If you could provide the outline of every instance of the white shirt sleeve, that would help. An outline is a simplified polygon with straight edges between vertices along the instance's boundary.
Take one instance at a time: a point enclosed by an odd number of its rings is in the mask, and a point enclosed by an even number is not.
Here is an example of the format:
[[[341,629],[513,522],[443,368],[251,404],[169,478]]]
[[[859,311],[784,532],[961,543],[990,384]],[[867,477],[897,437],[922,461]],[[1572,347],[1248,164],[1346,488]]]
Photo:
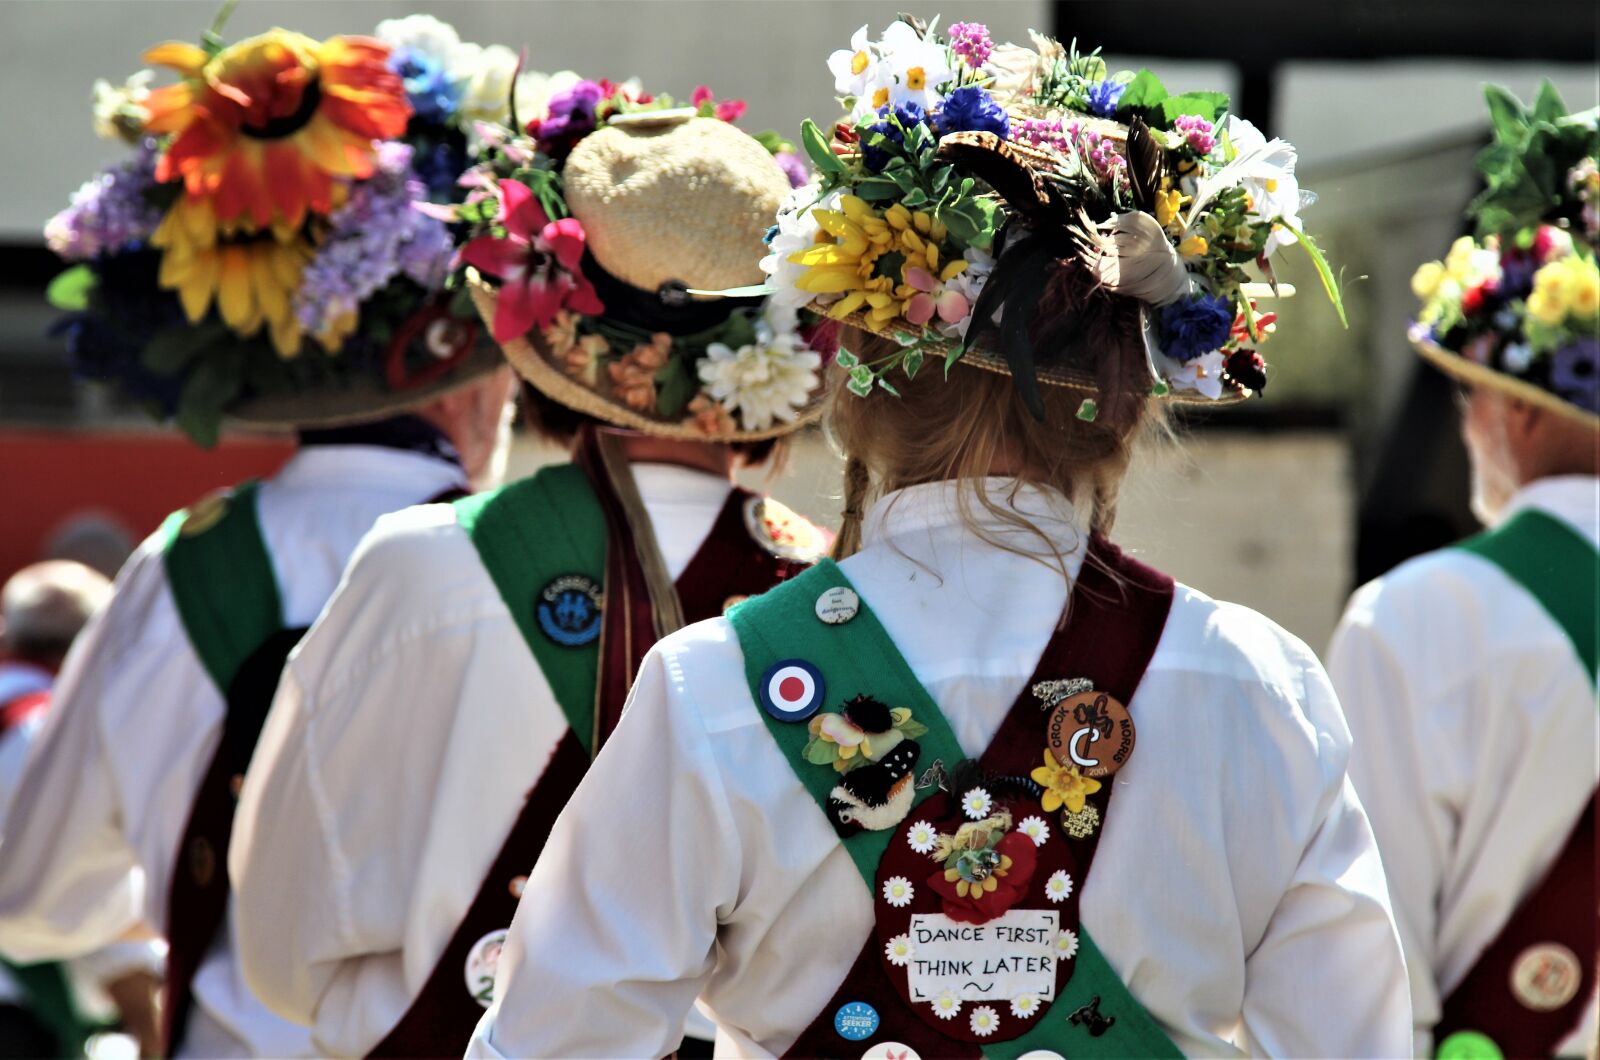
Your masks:
[[[500,960],[494,1002],[475,1031],[467,1056],[656,1057],[677,1048],[687,1012],[714,969],[717,926],[741,899],[741,846],[717,764],[702,727],[669,710],[667,665],[659,646],[647,654],[621,722],[557,822],[526,888]],[[592,999],[604,992],[604,1016],[596,1014]]]

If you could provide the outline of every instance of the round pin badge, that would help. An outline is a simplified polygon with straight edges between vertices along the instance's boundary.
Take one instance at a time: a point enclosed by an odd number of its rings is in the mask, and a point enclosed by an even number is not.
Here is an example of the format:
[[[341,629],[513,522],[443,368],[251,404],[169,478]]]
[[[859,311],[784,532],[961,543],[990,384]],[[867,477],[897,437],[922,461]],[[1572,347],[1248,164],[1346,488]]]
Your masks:
[[[875,1033],[880,1023],[880,1018],[875,1008],[864,1002],[846,1003],[837,1010],[834,1021],[837,1033],[843,1038],[853,1041],[865,1040]]]
[[[1575,997],[1579,989],[1582,976],[1579,959],[1571,949],[1559,943],[1545,942],[1528,947],[1513,962],[1510,978],[1511,991],[1518,1002],[1528,1009],[1541,1012],[1560,1009]]]
[[[874,1045],[862,1054],[861,1060],[921,1060],[920,1055],[909,1046],[896,1042],[887,1042]]]
[[[548,639],[563,647],[583,647],[597,640],[600,634],[602,621],[602,596],[599,584],[593,579],[583,574],[569,574],[556,577],[542,589],[537,599],[535,609],[538,625]]]
[[[1052,755],[1063,766],[1076,765],[1084,776],[1099,779],[1115,773],[1128,761],[1134,749],[1135,728],[1126,706],[1104,692],[1087,691],[1068,697],[1055,707],[1047,725],[1047,739]]]
[[[492,1004],[494,983],[498,962],[508,933],[507,929],[498,929],[484,935],[469,949],[464,968],[464,977],[468,992],[485,1010]]]
[[[827,590],[818,597],[815,607],[815,612],[819,620],[826,624],[837,625],[848,623],[856,617],[860,608],[859,595],[847,586],[837,586]]]
[[[767,670],[760,684],[760,695],[763,708],[779,721],[794,722],[805,720],[820,709],[825,695],[825,682],[821,671],[811,663],[798,659],[789,659],[778,662]]]
[[[1016,1060],[1066,1060],[1061,1054],[1047,1050],[1035,1050],[1020,1055]]]
[[[1473,1031],[1459,1031],[1450,1035],[1437,1045],[1436,1054],[1437,1060],[1503,1060],[1503,1053],[1491,1038],[1481,1032]]]

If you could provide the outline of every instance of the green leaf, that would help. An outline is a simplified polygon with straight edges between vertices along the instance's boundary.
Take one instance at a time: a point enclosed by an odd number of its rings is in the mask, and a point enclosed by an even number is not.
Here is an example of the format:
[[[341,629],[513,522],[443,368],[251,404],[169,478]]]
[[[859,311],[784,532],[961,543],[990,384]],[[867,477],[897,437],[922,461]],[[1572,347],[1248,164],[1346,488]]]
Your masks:
[[[870,366],[863,364],[858,364],[851,369],[850,374],[852,386],[863,386],[870,392],[875,373]]]
[[[919,187],[911,189],[902,199],[902,204],[909,209],[914,209],[925,205],[928,201],[928,197],[925,191]]]
[[[1098,406],[1094,399],[1085,397],[1082,401],[1076,413],[1076,418],[1085,422],[1092,422],[1097,418],[1098,412]]]
[[[872,390],[872,387],[870,382],[864,384],[852,377],[847,385],[847,389],[855,395],[863,398],[869,396]]]
[[[655,377],[657,389],[656,414],[663,419],[674,420],[681,416],[698,388],[683,357],[673,356],[658,371]]]
[[[1229,97],[1227,93],[1217,92],[1190,92],[1164,100],[1161,105],[1163,116],[1169,126],[1177,117],[1185,115],[1197,116],[1212,122],[1229,107]]]
[[[1147,69],[1141,69],[1128,84],[1118,103],[1118,114],[1126,109],[1132,111],[1150,108],[1159,108],[1169,96],[1168,91],[1157,76]]]
[[[753,135],[753,139],[759,143],[770,153],[775,155],[781,152],[792,152],[796,149],[793,143],[784,139],[774,130],[768,129]]]
[[[1282,230],[1289,233],[1306,251],[1343,326],[1348,328],[1348,322],[1336,280],[1326,259],[1310,235],[1289,225],[1281,225]]]
[[[156,333],[143,347],[140,358],[142,366],[157,375],[170,377],[180,375],[187,365],[209,346],[228,335],[226,326],[214,317],[198,325],[180,325],[166,328]]]
[[[902,194],[901,190],[893,180],[879,177],[873,177],[862,181],[852,189],[853,193],[864,201],[871,202],[879,202],[898,198]]]
[[[99,282],[88,264],[78,264],[62,272],[52,279],[46,289],[46,299],[52,307],[66,311],[81,311],[87,309],[90,293]]]
[[[835,174],[842,173],[845,168],[843,161],[833,153],[828,140],[814,121],[808,118],[801,125],[801,141],[807,155],[818,169],[824,173]]]
[[[902,362],[902,368],[908,379],[914,379],[924,362],[924,353],[919,349],[912,349],[907,351]]]
[[[1566,107],[1558,91],[1549,79],[1542,81],[1532,109],[1532,121],[1556,123],[1567,114]]]
[[[860,364],[858,357],[849,350],[841,346],[838,350],[835,359],[837,364],[843,368],[852,368]]]
[[[917,739],[927,734],[929,730],[926,725],[911,719],[895,727],[908,739]]]
[[[212,448],[218,440],[224,408],[242,389],[242,352],[234,348],[217,351],[217,355],[201,360],[191,373],[180,393],[176,417],[177,424],[194,442],[204,448]]]
[[[900,392],[883,377],[879,376],[877,379],[877,385],[881,388],[897,398],[901,396]]]
[[[1528,118],[1519,100],[1501,85],[1487,84],[1484,88],[1485,99],[1490,113],[1491,124],[1497,141],[1507,144],[1518,144],[1527,130]]]
[[[808,742],[803,751],[803,755],[808,762],[815,765],[831,765],[838,760],[838,745],[813,736]]]
[[[947,381],[951,369],[954,365],[962,356],[964,352],[959,344],[953,345],[946,355],[944,362],[944,376]]]

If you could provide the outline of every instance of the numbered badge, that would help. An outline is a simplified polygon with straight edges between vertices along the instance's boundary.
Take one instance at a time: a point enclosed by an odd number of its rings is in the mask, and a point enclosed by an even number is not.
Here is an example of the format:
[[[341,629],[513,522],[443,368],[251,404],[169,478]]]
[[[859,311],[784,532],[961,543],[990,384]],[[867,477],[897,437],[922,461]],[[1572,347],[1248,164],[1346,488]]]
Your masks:
[[[486,1010],[492,1004],[495,978],[499,959],[509,932],[505,929],[497,929],[481,937],[469,950],[464,969],[465,982],[469,994]]]

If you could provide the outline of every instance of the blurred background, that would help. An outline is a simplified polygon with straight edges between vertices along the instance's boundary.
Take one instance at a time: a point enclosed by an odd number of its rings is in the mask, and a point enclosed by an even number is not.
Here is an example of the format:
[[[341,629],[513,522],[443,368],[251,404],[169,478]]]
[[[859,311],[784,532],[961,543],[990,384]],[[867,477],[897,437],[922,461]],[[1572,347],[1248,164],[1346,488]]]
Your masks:
[[[1470,160],[1488,136],[1480,85],[1495,80],[1527,100],[1547,76],[1574,110],[1596,105],[1596,7],[1580,0],[1400,0],[1297,4],[970,0],[964,5],[764,0],[244,0],[226,29],[233,40],[281,24],[314,36],[369,32],[379,20],[425,10],[455,24],[463,39],[527,49],[529,68],[620,79],[638,75],[647,90],[687,97],[697,84],[750,103],[742,127],[796,136],[801,118],[836,116],[824,59],[865,22],[877,32],[900,11],[989,24],[995,40],[1025,41],[1029,26],[1104,52],[1112,69],[1150,67],[1171,90],[1220,89],[1233,93],[1235,112],[1298,146],[1300,183],[1320,196],[1305,218],[1341,274],[1350,327],[1342,328],[1298,256],[1284,254],[1279,274],[1306,294],[1280,306],[1281,336],[1265,348],[1274,377],[1264,400],[1180,421],[1181,446],[1151,453],[1122,500],[1118,535],[1151,562],[1205,592],[1257,607],[1321,651],[1350,589],[1407,556],[1468,532],[1466,465],[1446,384],[1418,366],[1405,341],[1412,269],[1447,250],[1475,184]],[[97,77],[118,83],[141,66],[142,49],[165,38],[195,40],[215,12],[210,0],[12,0],[0,3],[0,409],[0,576],[50,554],[110,567],[167,512],[211,489],[272,470],[289,452],[285,440],[232,433],[212,452],[201,451],[69,375],[42,289],[61,267],[44,248],[40,229],[85,178],[123,152],[91,130],[90,86]],[[837,523],[840,465],[819,436],[802,438],[777,496],[822,523]],[[518,474],[552,456],[523,441],[512,464]]]

